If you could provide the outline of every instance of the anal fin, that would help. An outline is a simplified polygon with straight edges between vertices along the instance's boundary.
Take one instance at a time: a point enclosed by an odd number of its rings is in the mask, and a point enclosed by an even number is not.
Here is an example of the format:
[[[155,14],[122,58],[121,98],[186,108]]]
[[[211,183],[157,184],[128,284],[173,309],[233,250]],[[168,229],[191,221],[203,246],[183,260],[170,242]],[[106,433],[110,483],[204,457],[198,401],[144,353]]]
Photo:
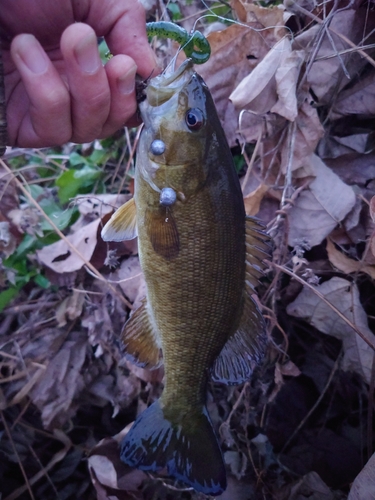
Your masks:
[[[141,367],[151,369],[157,368],[162,364],[161,345],[159,335],[155,328],[150,320],[149,314],[147,308],[147,300],[143,298],[143,303],[134,313],[125,324],[121,335],[124,348],[125,354],[133,363]]]
[[[136,207],[134,198],[131,199],[117,209],[110,219],[106,224],[102,230],[101,234],[103,241],[118,241],[131,240],[137,236],[136,213]]]
[[[244,295],[244,305],[239,327],[228,339],[212,368],[211,375],[214,381],[232,385],[240,384],[250,379],[254,369],[264,356],[267,340],[265,321],[256,303],[250,295],[245,290]]]

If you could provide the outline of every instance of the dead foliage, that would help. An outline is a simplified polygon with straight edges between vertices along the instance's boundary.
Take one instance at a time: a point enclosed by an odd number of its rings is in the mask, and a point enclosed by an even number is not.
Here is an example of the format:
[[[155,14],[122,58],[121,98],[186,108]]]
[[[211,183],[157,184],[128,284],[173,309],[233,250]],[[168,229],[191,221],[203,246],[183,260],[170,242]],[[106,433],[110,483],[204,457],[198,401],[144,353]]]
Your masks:
[[[375,95],[375,13],[373,2],[337,0],[320,3],[303,0],[265,7],[246,0],[232,0],[230,15],[239,23],[207,24],[213,55],[199,70],[211,90],[227,137],[239,164],[246,212],[265,221],[274,242],[273,259],[259,292],[270,335],[268,356],[251,381],[234,389],[212,383],[207,405],[220,438],[228,473],[228,490],[220,497],[224,500],[270,499],[281,500],[323,499],[330,500],[375,498],[374,460],[375,314],[375,160],[374,143]],[[71,198],[79,210],[74,224],[64,227],[43,208],[54,194],[47,186],[35,197],[27,187],[40,179],[31,158],[36,155],[49,165],[44,153],[33,151],[20,171],[2,163],[0,173],[0,254],[4,262],[17,251],[26,236],[44,235],[47,227],[59,237],[25,254],[29,262],[52,284],[44,289],[27,281],[2,312],[0,326],[0,491],[3,499],[81,499],[200,500],[207,498],[170,481],[163,471],[155,477],[128,467],[119,460],[119,443],[138,414],[162,393],[162,369],[151,372],[135,367],[122,358],[120,331],[131,310],[139,305],[145,291],[135,241],[109,244],[102,241],[99,232],[113,210],[131,195],[132,183],[126,175],[132,170],[138,131],[127,131],[122,143],[124,153],[117,165],[109,165],[111,194],[122,191],[125,177],[127,195],[89,193]],[[188,5],[180,0],[181,23],[188,29],[206,11],[198,1]],[[4,265],[0,271],[0,286],[3,291],[17,283],[17,271]],[[159,3],[148,1],[149,16],[159,17]],[[155,48],[164,61],[170,47],[165,41]]]

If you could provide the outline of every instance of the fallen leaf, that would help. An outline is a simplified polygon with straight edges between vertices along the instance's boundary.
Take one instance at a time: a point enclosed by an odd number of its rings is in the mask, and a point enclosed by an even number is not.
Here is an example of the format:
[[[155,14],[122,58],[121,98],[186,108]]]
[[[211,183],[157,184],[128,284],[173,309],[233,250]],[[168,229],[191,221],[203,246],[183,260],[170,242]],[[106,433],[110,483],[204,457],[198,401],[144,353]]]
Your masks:
[[[311,471],[300,479],[291,489],[289,500],[335,500],[336,496],[315,471]]]
[[[232,474],[239,480],[243,477],[246,471],[247,465],[248,463],[246,455],[241,452],[229,450],[224,453],[224,461],[230,468]]]
[[[61,302],[56,311],[56,315],[57,325],[59,327],[66,325],[68,320],[73,320],[81,316],[85,299],[85,294],[83,293],[83,289],[80,287],[78,288],[82,290],[82,292],[75,290],[67,297]]]
[[[146,286],[143,273],[140,265],[138,256],[132,256],[122,262],[120,268],[110,275],[111,280],[119,281],[120,286],[126,296],[136,309],[141,303],[142,298],[146,296]]]
[[[282,64],[278,68],[275,75],[278,100],[274,106],[270,110],[271,112],[279,114],[290,121],[294,121],[298,115],[297,90],[297,84],[301,66],[304,61],[305,57],[304,51],[294,51],[286,57]]]
[[[368,384],[371,379],[371,370],[374,354],[372,348],[344,321],[324,302],[309,288],[304,288],[295,300],[287,308],[287,313],[293,316],[304,319],[323,333],[331,335],[343,341],[343,351],[342,370],[347,371],[353,371],[361,375]],[[325,298],[339,310],[374,344],[375,337],[368,327],[366,314],[360,302],[359,292],[356,285],[344,279],[338,277],[334,277],[314,288],[325,296]]]
[[[280,31],[282,37],[285,33],[285,24],[292,14],[286,11],[284,5],[281,4],[272,6],[264,7],[254,4],[252,0],[239,0],[243,8],[243,12],[236,1],[234,7],[237,7],[242,15],[245,11],[245,16],[244,22],[250,23],[254,23],[256,22],[274,29],[276,34]]]
[[[356,153],[352,153],[343,155],[337,158],[330,158],[324,155],[324,161],[327,165],[330,168],[345,182],[352,185],[357,184],[364,194],[370,186],[370,199],[374,193],[374,184],[371,189],[371,184],[375,178],[375,153],[370,153],[365,155]],[[351,168],[347,168],[349,164]]]
[[[130,195],[118,194],[95,194],[97,195],[77,196],[74,201],[78,203],[77,204],[78,209],[81,215],[94,215],[97,217],[102,217],[107,214],[112,212],[123,204],[130,199]]]
[[[354,481],[351,488],[349,493],[348,500],[375,500],[375,453],[374,453]]]
[[[373,196],[370,201],[369,207],[370,213],[371,218],[374,223],[375,223],[375,196]]]
[[[43,424],[46,428],[53,427],[58,427],[65,423],[76,412],[73,404],[73,399],[79,395],[83,389],[84,385],[83,377],[80,372],[86,357],[87,345],[86,335],[83,333],[72,334],[70,339],[66,340],[60,349],[49,362],[47,367],[42,376],[34,386],[28,395],[41,412],[41,416]]]
[[[335,34],[338,33],[349,39],[355,44],[359,44],[374,28],[375,19],[366,18],[366,9],[347,9],[340,12],[336,12],[330,23],[330,38],[324,32],[320,40],[321,33],[324,28],[318,24],[296,36],[293,42],[293,49],[303,49],[310,54],[314,53],[315,59],[307,77],[313,91],[320,105],[325,104],[330,105],[334,98],[361,70],[368,62],[356,51],[341,54],[340,58],[336,57],[337,52],[344,52],[348,46],[346,40]],[[318,41],[320,42],[317,53],[315,53]],[[344,74],[342,63],[349,77]]]
[[[345,217],[355,205],[355,195],[353,189],[347,185],[334,173],[327,167],[319,157],[313,155],[310,159],[310,166],[316,177],[310,184],[308,189],[301,192],[295,202],[288,215],[289,221],[289,227],[288,244],[293,247],[302,245],[307,248],[320,244]]]
[[[357,115],[357,114],[372,118],[375,113],[375,74],[374,72],[369,75],[361,78],[359,80],[354,86],[349,89],[342,91],[334,102],[332,113],[332,119],[334,120],[346,115]]]
[[[278,41],[258,64],[236,87],[229,97],[235,107],[239,109],[248,109],[255,113],[260,114],[267,113],[276,102],[277,99],[275,74],[277,70],[284,62],[291,52],[291,43],[287,37],[284,37]]]
[[[350,258],[338,250],[336,248],[330,239],[328,237],[326,248],[330,262],[338,269],[343,272],[347,274],[355,273],[360,272],[364,272],[368,274],[372,279],[375,279],[375,266],[366,265],[359,261]]]
[[[236,131],[238,127],[240,110],[236,110],[229,98],[229,96],[237,85],[250,73],[263,58],[277,41],[273,29],[260,32],[265,26],[257,22],[247,27],[236,25],[231,25],[226,30],[210,33],[208,37],[212,51],[209,61],[202,66],[199,71],[209,88],[213,98],[230,147],[235,146],[240,136]],[[249,114],[243,120],[242,128],[251,127],[252,123]],[[252,133],[256,138],[259,134],[259,127],[263,127],[260,121],[256,127],[256,131]]]
[[[38,258],[41,263],[47,266],[54,271],[58,273],[71,272],[81,269],[85,263],[79,255],[63,240],[58,240],[60,241],[44,247],[36,252]],[[67,240],[78,250],[86,261],[90,261],[95,249],[97,242],[97,234],[101,219],[96,219],[94,221],[72,234],[67,236]]]
[[[11,227],[11,223],[7,221],[0,221],[0,254],[3,254],[6,258],[12,255],[18,244],[21,238],[15,236],[15,235],[12,231]]]
[[[298,110],[298,115],[296,121],[296,135],[294,141],[295,146],[293,151],[292,166],[292,172],[302,167],[308,171],[306,175],[314,175],[314,165],[310,164],[315,162],[310,160],[316,158],[313,154],[320,139],[324,135],[324,130],[320,122],[317,111],[310,103],[307,97],[304,98]],[[287,157],[289,153],[289,147],[287,141],[286,141],[283,148],[282,156],[283,158],[281,168],[284,174],[286,173]]]
[[[270,188],[267,185],[262,183],[255,190],[244,197],[244,201],[245,209],[247,215],[256,215],[259,211],[261,202],[264,196]]]
[[[107,486],[114,488],[116,488],[117,484],[117,476],[115,468],[112,462],[106,457],[102,455],[93,455],[88,458],[89,466],[95,470],[96,477],[101,484]]]

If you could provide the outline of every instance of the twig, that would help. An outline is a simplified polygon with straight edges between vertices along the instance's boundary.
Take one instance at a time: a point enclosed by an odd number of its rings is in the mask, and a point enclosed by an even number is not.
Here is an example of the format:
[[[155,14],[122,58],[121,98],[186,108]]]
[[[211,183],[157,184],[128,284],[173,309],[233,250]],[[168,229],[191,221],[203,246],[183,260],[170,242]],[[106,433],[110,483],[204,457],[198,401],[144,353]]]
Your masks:
[[[249,382],[246,382],[243,387],[239,396],[232,408],[227,418],[221,425],[219,429],[219,433],[221,434],[221,429],[224,427],[229,427],[231,419],[241,402],[244,397],[246,390],[249,385]]]
[[[7,141],[7,128],[6,111],[5,92],[4,73],[4,69],[2,60],[1,49],[0,45],[0,157],[5,153]]]
[[[363,57],[373,66],[375,67],[375,62],[363,49],[359,47],[344,35],[329,27],[330,32],[334,34],[340,38],[344,41],[351,47],[355,50]],[[292,5],[301,12],[319,24],[323,24],[325,22],[301,6],[296,2]],[[319,59],[314,56],[314,62]],[[316,55],[318,51],[314,54]]]
[[[31,489],[31,487],[30,483],[28,479],[22,463],[16,448],[4,415],[2,411],[0,409],[0,415],[8,438],[11,444],[13,451],[17,457],[18,463],[25,481],[25,485],[21,487],[23,492],[27,490],[29,491],[30,496],[32,500],[36,500]],[[13,497],[13,492],[11,495],[4,499],[5,500],[12,500],[17,497]]]
[[[371,375],[369,389],[368,405],[367,422],[367,457],[369,460],[373,452],[373,406],[374,400],[375,378],[375,352],[373,355]]]
[[[27,484],[30,486],[34,484],[42,478],[50,469],[64,458],[68,452],[72,445],[72,443],[66,434],[59,430],[55,429],[54,432],[55,437],[64,444],[64,448],[55,454],[47,465],[43,469],[33,476]],[[3,500],[14,500],[26,491],[26,486],[22,486],[13,491],[10,495],[9,495]],[[34,495],[31,499],[35,500]]]
[[[280,455],[286,450],[292,441],[318,406],[323,398],[328,388],[332,381],[333,377],[335,373],[338,368],[341,357],[341,352],[335,362],[327,381],[320,395],[313,406],[308,412],[306,416],[305,416],[289,438],[284,445],[279,454]]]
[[[258,137],[250,160],[244,148],[242,155],[243,153],[247,166],[247,170],[242,183],[242,192],[246,186],[248,182],[249,177],[252,171],[254,163],[258,153],[259,148],[261,143],[262,135],[262,129],[260,129]]]
[[[270,265],[287,274],[302,284],[310,289],[324,302],[347,324],[360,336],[363,341],[367,343],[375,352],[375,345],[368,339],[364,335],[358,328],[358,327],[354,324],[338,309],[330,302],[326,298],[326,297],[313,286],[285,267],[268,261],[264,261]]]

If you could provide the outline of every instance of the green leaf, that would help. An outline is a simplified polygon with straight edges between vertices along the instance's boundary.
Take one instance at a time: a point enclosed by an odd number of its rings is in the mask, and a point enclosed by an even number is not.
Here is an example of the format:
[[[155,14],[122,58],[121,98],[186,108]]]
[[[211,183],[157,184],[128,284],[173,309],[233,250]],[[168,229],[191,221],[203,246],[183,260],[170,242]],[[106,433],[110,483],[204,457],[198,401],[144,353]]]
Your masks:
[[[46,289],[50,287],[51,283],[47,278],[42,275],[39,274],[34,277],[34,282],[42,288]]]
[[[62,173],[56,181],[56,185],[59,187],[59,191],[58,195],[61,202],[65,203],[75,196],[79,193],[85,193],[89,192],[97,180],[103,173],[99,170],[91,167],[86,164],[84,167],[78,170],[70,169]]]
[[[40,201],[40,205],[44,211],[51,219],[54,224],[61,230],[65,229],[70,223],[72,217],[76,210],[76,208],[72,207],[64,210],[60,208],[58,204],[52,199],[46,198]],[[44,218],[41,223],[41,229],[44,231],[51,230],[53,229],[49,222]]]
[[[181,19],[182,17],[179,5],[176,3],[172,3],[171,1],[168,5],[168,11],[169,11],[171,15],[172,21],[177,21]]]
[[[18,294],[20,287],[17,287],[13,286],[1,292],[0,293],[0,312],[9,304],[14,297]]]
[[[78,153],[74,151],[74,152],[71,153],[69,157],[69,162],[71,166],[76,166],[88,164],[87,159],[87,158],[82,156]]]

